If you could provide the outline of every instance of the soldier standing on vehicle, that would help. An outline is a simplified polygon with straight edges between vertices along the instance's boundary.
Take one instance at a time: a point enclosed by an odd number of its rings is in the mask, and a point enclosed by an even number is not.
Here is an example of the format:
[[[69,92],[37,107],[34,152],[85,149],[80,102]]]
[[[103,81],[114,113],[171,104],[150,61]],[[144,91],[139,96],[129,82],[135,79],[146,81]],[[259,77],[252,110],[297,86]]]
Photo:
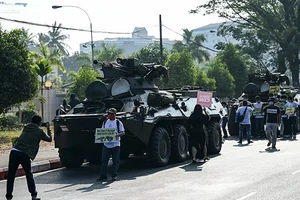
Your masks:
[[[71,108],[71,109],[75,107],[76,105],[80,104],[80,100],[76,97],[74,93],[73,92],[70,96],[70,102],[68,103]]]
[[[265,113],[264,117],[266,124],[266,133],[268,141],[267,146],[269,147],[272,143],[272,149],[276,149],[277,133],[277,129],[280,125],[281,121],[280,112],[281,112],[279,107],[275,105],[275,98],[271,98],[268,100],[268,104],[270,104],[264,108],[264,113]]]
[[[247,134],[247,138],[248,144],[253,143],[253,141],[251,141],[251,122],[250,118],[253,111],[253,109],[252,108],[248,106],[248,104],[247,100],[244,100],[242,103],[242,107],[239,107],[236,113],[235,123],[239,122],[239,139],[238,143],[241,144],[243,139],[244,130],[246,130]]]
[[[31,160],[34,160],[38,152],[40,140],[43,140],[48,142],[52,141],[51,131],[48,123],[46,124],[47,128],[47,136],[44,132],[39,126],[41,125],[41,117],[37,115],[34,115],[31,120],[31,123],[25,126],[20,136],[15,143],[10,153],[9,159],[9,163],[7,181],[7,188],[6,199],[11,200],[13,197],[12,192],[13,194],[13,188],[15,177],[19,164],[22,166],[26,176],[27,181],[28,189],[31,194],[33,200],[41,200],[37,196],[36,186],[31,171]]]
[[[255,127],[256,137],[263,138],[265,137],[264,128],[264,114],[260,111],[262,111],[263,103],[262,104],[261,99],[258,95],[255,99],[256,101],[257,102],[253,104],[254,110],[253,114],[255,117]]]
[[[284,107],[285,109],[285,113],[287,116],[287,124],[288,132],[291,134],[292,138],[292,139],[296,139],[296,113],[298,106],[298,104],[292,100],[294,99],[293,98],[289,96],[288,98],[288,102],[286,103]]]
[[[117,179],[117,172],[119,168],[120,156],[120,137],[124,135],[125,135],[125,130],[123,124],[120,120],[116,119],[116,115],[117,111],[115,108],[110,108],[108,111],[108,120],[104,121],[102,127],[103,128],[115,128],[116,132],[116,141],[114,142],[110,142],[104,143],[102,151],[101,168],[101,173],[100,178],[97,179],[97,181],[107,181],[107,165],[111,155],[112,157],[113,164],[112,171],[112,181],[116,181]]]

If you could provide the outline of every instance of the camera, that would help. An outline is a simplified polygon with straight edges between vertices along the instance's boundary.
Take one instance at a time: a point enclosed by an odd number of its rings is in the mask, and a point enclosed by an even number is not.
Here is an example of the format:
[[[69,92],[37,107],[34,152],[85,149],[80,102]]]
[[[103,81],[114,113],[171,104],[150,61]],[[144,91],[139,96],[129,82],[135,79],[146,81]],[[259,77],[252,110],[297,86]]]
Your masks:
[[[48,127],[49,123],[50,122],[42,122],[41,125],[43,127]]]

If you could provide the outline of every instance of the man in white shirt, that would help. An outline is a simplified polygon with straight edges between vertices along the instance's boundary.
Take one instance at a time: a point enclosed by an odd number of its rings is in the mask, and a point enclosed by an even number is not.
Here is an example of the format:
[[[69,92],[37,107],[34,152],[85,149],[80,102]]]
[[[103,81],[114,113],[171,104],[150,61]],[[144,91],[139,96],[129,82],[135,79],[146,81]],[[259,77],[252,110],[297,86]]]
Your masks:
[[[248,106],[248,102],[245,100],[244,100],[241,107],[239,107],[236,113],[236,117],[235,122],[238,122],[239,122],[239,131],[239,142],[237,143],[241,144],[242,142],[244,130],[246,130],[247,134],[247,138],[248,144],[253,143],[253,141],[251,141],[251,122],[250,118],[253,111],[253,109],[252,108]],[[239,116],[243,116],[244,115],[242,122],[241,120],[240,123],[239,121]]]
[[[298,108],[298,104],[297,103],[293,101],[293,98],[289,96],[288,98],[288,102],[286,103],[284,107],[285,109],[285,113],[287,116],[287,126],[289,134],[293,135],[292,136],[292,139],[296,139],[296,112]]]
[[[104,121],[102,127],[103,128],[115,128],[116,132],[116,141],[114,142],[110,142],[104,143],[102,151],[101,168],[101,175],[99,179],[96,180],[99,181],[107,181],[107,165],[110,158],[111,155],[112,157],[113,164],[112,171],[112,175],[111,173],[112,179],[113,181],[117,180],[117,172],[119,167],[120,155],[120,144],[121,136],[125,135],[125,130],[123,124],[120,120],[116,119],[116,115],[117,111],[115,108],[110,108],[108,111],[108,120]]]
[[[255,136],[260,138],[264,138],[265,137],[264,128],[264,115],[262,111],[263,102],[262,104],[261,99],[259,96],[256,96],[255,101],[256,99],[256,103],[254,103],[253,108],[254,106],[254,111],[253,113],[255,117]]]

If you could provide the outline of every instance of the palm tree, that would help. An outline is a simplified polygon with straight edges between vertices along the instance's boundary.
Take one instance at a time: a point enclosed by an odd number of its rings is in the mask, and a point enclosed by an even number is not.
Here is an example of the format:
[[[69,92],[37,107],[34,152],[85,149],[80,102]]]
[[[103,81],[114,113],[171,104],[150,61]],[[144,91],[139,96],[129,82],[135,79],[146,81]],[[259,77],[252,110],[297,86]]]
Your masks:
[[[34,41],[35,36],[34,34],[29,32],[29,29],[22,28],[21,30],[24,32],[25,36],[25,44],[26,42],[27,46],[34,45],[37,43]]]
[[[32,58],[36,61],[43,59],[43,58],[49,61],[51,66],[52,67],[56,67],[63,72],[66,72],[66,70],[61,59],[61,55],[60,50],[56,49],[54,49],[50,50],[48,46],[43,42],[41,41],[39,45],[39,53],[31,52]]]
[[[101,44],[102,49],[99,54],[98,53],[97,59],[104,62],[112,62],[114,61],[124,53],[124,50],[120,48],[119,49],[116,45],[110,46],[108,46],[104,43]]]
[[[69,35],[66,35],[62,34],[62,30],[61,29],[62,25],[61,23],[57,24],[56,20],[52,26],[52,29],[48,31],[48,34],[49,40],[47,44],[50,48],[55,48],[59,49],[62,53],[64,55],[69,55],[69,53],[67,49],[71,49],[70,48],[66,43],[63,42],[67,39],[69,39]]]
[[[44,58],[41,59],[35,62],[35,70],[37,74],[41,77],[41,98],[43,98],[44,82],[44,77],[48,75],[47,74],[51,73],[53,69],[51,66],[51,62],[48,60]],[[41,115],[43,120],[44,118],[44,111],[43,106],[44,102],[45,101],[41,100]]]
[[[38,33],[37,36],[38,36],[38,40],[39,44],[42,43],[48,44],[50,40],[50,37],[47,35],[43,33]]]
[[[183,52],[184,49],[187,49],[190,53],[194,59],[196,59],[199,63],[209,59],[209,53],[205,50],[201,48],[202,44],[206,39],[205,39],[204,35],[201,34],[194,36],[192,31],[190,31],[187,29],[183,29],[183,41],[177,41],[173,46],[173,51],[175,50],[178,52]]]

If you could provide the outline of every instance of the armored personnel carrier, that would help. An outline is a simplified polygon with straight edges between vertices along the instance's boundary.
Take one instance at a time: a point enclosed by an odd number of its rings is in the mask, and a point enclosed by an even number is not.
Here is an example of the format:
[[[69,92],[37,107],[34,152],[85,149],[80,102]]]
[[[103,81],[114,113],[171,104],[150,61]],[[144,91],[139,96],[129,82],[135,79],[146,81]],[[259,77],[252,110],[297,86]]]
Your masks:
[[[243,93],[239,99],[242,100],[243,96],[247,96],[247,100],[251,103],[255,103],[255,97],[258,96],[260,97],[262,102],[267,102],[270,96],[276,96],[274,97],[280,96],[284,94],[288,96],[290,95],[294,97],[298,91],[296,89],[290,86],[290,82],[288,77],[284,74],[276,73],[272,73],[267,71],[264,73],[256,73],[248,75],[248,82],[244,88]],[[239,106],[239,102],[237,101],[232,105],[230,110],[229,115],[228,127],[230,135],[234,136],[239,134],[238,131],[238,125],[235,121],[236,112]],[[255,131],[255,126],[252,126],[252,131]],[[251,124],[254,124],[254,120],[252,120]]]
[[[183,162],[187,157],[187,153],[189,150],[189,135],[185,123],[193,110],[197,102],[197,92],[200,90],[190,87],[183,87],[178,89],[166,90],[159,90],[154,83],[155,78],[168,78],[168,71],[166,67],[160,65],[150,64],[140,64],[138,60],[134,59],[118,59],[116,63],[100,63],[94,60],[94,64],[99,65],[102,69],[104,76],[101,80],[91,83],[87,88],[85,93],[86,99],[69,112],[62,110],[58,110],[57,115],[54,120],[54,131],[55,147],[59,149],[59,154],[62,164],[67,167],[79,167],[85,160],[91,163],[100,163],[102,144],[95,144],[95,128],[101,128],[103,122],[106,118],[106,113],[109,108],[113,107],[117,109],[117,117],[124,125],[126,134],[121,138],[121,158],[128,158],[129,154],[140,155],[146,155],[150,163],[154,166],[164,166],[171,162]],[[212,106],[206,110],[212,118],[206,128],[208,135],[208,152],[211,154],[216,154],[220,152],[222,145],[222,140],[220,128],[220,114],[221,104],[218,99],[213,97]]]

